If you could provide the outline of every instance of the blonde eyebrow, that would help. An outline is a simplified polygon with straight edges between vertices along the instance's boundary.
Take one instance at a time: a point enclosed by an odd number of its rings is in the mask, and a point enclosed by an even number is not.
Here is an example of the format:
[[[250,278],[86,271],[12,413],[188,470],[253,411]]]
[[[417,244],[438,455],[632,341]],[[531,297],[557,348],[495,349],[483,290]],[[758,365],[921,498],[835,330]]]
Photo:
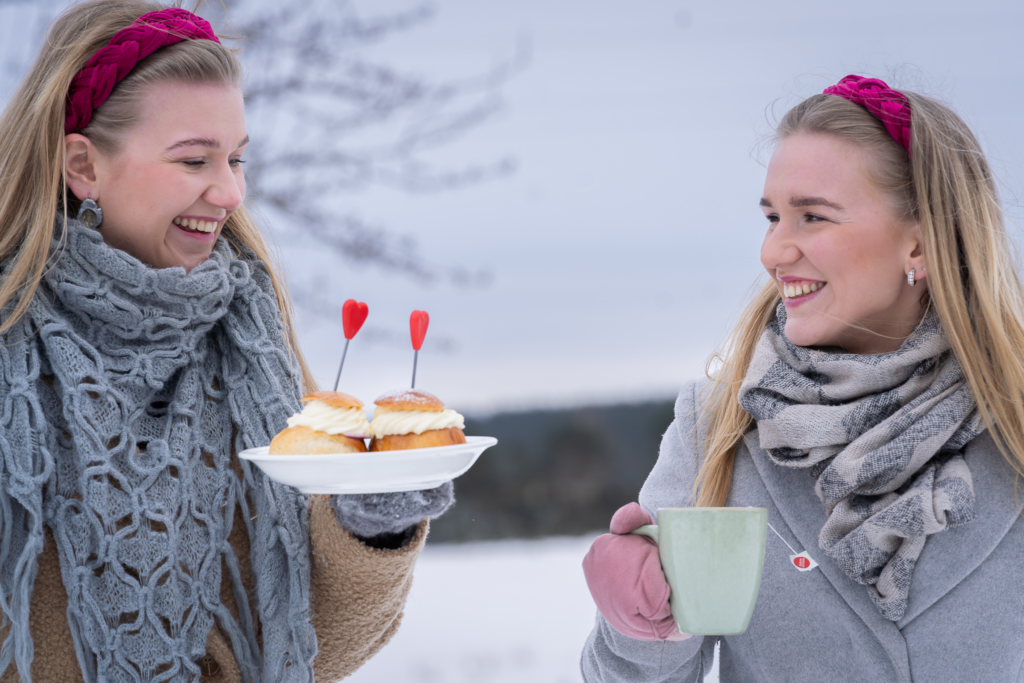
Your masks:
[[[220,146],[218,141],[208,138],[189,138],[191,139],[182,140],[167,148],[167,152],[184,147],[191,147],[196,146],[214,149],[219,148]]]
[[[844,210],[844,207],[821,197],[794,197],[796,198],[791,198],[789,202],[790,206],[795,208],[813,206],[826,206],[834,209],[840,211]]]
[[[203,138],[199,137],[182,140],[168,147],[166,151],[170,151],[184,147],[190,147],[197,146],[212,149],[217,149],[221,146],[217,140],[209,138]],[[247,135],[236,147],[236,149],[249,143],[250,137]]]

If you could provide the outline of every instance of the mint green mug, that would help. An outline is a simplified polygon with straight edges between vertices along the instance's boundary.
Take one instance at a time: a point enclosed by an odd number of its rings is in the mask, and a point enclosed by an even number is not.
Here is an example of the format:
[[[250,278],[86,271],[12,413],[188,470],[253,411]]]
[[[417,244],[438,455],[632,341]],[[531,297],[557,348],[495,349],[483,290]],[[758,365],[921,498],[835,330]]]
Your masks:
[[[704,635],[733,635],[745,632],[753,612],[760,586],[766,545],[767,508],[662,508],[657,511],[657,525],[642,526],[630,533],[648,536],[658,544],[661,566],[671,590],[670,599],[671,612],[681,633]]]

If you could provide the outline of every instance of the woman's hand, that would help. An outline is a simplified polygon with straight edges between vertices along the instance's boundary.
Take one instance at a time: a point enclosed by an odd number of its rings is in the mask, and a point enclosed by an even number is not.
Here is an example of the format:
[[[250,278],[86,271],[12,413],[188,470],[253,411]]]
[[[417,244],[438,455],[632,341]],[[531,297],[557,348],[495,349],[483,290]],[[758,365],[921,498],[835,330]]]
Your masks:
[[[600,612],[613,628],[624,635],[638,640],[651,641],[689,639],[690,635],[680,633],[670,611],[669,602],[670,589],[660,566],[658,547],[652,540],[644,536],[630,534],[634,529],[653,522],[649,514],[636,503],[631,503],[617,510],[611,521],[610,532],[597,538],[583,561],[584,573],[591,593]]]
[[[454,503],[454,492],[453,483],[449,481],[434,489],[393,493],[337,495],[331,498],[339,523],[365,542],[375,547],[390,548],[402,547],[412,536],[415,527],[424,519],[433,519],[444,513]]]

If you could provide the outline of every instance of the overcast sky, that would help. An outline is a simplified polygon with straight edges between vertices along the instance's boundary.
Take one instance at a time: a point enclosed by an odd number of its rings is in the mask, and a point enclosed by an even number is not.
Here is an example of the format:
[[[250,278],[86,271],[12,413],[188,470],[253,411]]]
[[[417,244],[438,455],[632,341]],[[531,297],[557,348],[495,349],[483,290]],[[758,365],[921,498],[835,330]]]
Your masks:
[[[452,74],[507,57],[524,38],[531,45],[531,64],[504,88],[508,109],[502,117],[446,151],[453,159],[470,160],[512,153],[519,165],[512,178],[448,194],[415,197],[379,189],[355,198],[362,210],[392,227],[417,234],[429,259],[489,267],[496,276],[491,288],[469,292],[443,287],[423,291],[415,284],[369,272],[352,272],[337,293],[369,301],[372,315],[400,319],[415,307],[431,312],[434,332],[456,340],[455,353],[431,354],[429,340],[422,354],[420,383],[457,406],[470,409],[673,395],[681,383],[702,373],[705,359],[722,340],[762,270],[757,256],[766,224],[759,206],[767,153],[756,149],[786,108],[851,72],[880,77],[949,101],[978,133],[1011,200],[1021,196],[1024,132],[1021,128],[1024,13],[1017,2],[711,2],[552,0],[441,0],[435,21],[381,47],[396,64],[417,65],[426,73]],[[365,351],[353,345],[351,384],[368,395],[404,380],[410,354],[398,346]],[[331,375],[330,328],[307,323],[307,344],[323,377]]]
[[[768,151],[756,149],[788,107],[851,73],[876,76],[952,103],[979,136],[1002,183],[1004,200],[1013,215],[1024,188],[1021,69],[1024,64],[1024,6],[1016,2],[864,1],[853,3],[791,2],[676,2],[661,0],[438,0],[434,20],[380,44],[374,56],[434,78],[476,73],[529,45],[530,63],[501,89],[506,107],[500,116],[447,148],[436,158],[456,165],[512,156],[517,172],[504,179],[449,193],[414,195],[380,187],[338,200],[395,232],[415,235],[429,263],[488,269],[495,277],[488,288],[469,290],[443,285],[427,288],[405,277],[342,263],[316,251],[282,245],[289,278],[299,282],[320,275],[338,301],[338,320],[300,314],[299,335],[321,383],[331,384],[341,349],[340,305],[350,296],[370,304],[370,323],[402,330],[412,309],[428,310],[432,323],[421,355],[419,384],[465,412],[672,396],[684,381],[702,374],[705,359],[722,340],[762,270],[757,257],[766,222],[758,206]],[[373,342],[355,338],[341,387],[369,402],[381,392],[409,384],[411,347]],[[378,0],[363,5],[373,12],[410,4]]]

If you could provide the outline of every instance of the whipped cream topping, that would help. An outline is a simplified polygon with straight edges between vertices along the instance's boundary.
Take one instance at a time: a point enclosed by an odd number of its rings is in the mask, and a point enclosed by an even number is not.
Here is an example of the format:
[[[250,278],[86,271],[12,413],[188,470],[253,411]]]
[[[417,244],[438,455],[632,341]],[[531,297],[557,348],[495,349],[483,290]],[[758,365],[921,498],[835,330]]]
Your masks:
[[[421,434],[427,431],[456,427],[460,429],[464,429],[464,419],[462,415],[451,409],[440,411],[394,411],[378,407],[369,426],[371,438],[379,438],[389,435]]]
[[[370,425],[365,416],[365,411],[363,407],[340,408],[319,400],[314,399],[306,402],[305,406],[301,412],[287,419],[287,423],[289,427],[303,426],[318,431],[334,435],[340,434],[354,438],[365,438],[369,433]]]

